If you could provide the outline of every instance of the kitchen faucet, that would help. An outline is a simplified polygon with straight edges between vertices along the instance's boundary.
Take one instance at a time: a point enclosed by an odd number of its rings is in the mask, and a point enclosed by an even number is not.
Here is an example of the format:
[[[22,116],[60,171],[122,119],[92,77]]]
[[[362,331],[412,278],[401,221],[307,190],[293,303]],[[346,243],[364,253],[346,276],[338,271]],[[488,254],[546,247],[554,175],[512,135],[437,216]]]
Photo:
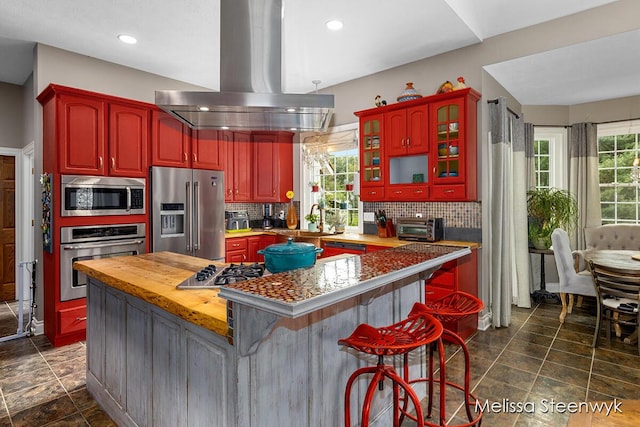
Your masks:
[[[323,232],[323,218],[322,207],[318,204],[317,203],[312,205],[310,211],[309,215],[312,215],[313,213],[314,207],[317,207],[319,212],[319,217],[318,230],[319,232]]]

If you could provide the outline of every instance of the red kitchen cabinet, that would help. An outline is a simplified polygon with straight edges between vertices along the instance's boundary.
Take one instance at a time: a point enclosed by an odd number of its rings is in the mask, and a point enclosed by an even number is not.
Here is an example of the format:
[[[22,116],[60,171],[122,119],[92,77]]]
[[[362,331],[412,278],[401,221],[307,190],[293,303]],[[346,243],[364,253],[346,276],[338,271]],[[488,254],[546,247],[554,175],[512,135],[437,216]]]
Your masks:
[[[58,156],[58,173],[65,174],[105,175],[106,133],[105,123],[106,119],[105,101],[92,97],[74,93],[58,93],[55,98],[56,108],[56,136],[55,140]]]
[[[247,238],[247,262],[257,262],[259,255],[256,253],[261,249],[262,236],[251,236]]]
[[[248,239],[245,237],[240,237],[236,238],[227,238],[225,242],[225,262],[232,263],[238,263],[247,261],[248,249]]]
[[[110,102],[109,107],[109,175],[114,176],[146,178],[148,171],[149,121],[150,113],[148,108]]]
[[[221,131],[205,129],[203,130],[197,130],[193,131],[191,154],[191,163],[192,167],[197,169],[218,170],[223,170],[225,163],[227,142],[231,140],[233,136],[232,132],[228,131]]]
[[[472,89],[468,88],[459,91],[455,91],[445,95],[440,99],[430,104],[431,159],[432,169],[431,183],[432,187],[431,199],[439,201],[471,201],[477,199],[477,110],[477,104],[480,94]]]
[[[191,136],[189,128],[166,112],[155,109],[152,113],[151,159],[152,166],[179,167],[187,168],[191,166],[191,160],[190,156],[191,146]]]
[[[361,190],[360,197],[362,201],[381,201],[385,199],[384,188],[385,178],[385,166],[384,149],[381,141],[383,137],[383,114],[365,114],[360,116],[360,186]]]
[[[473,248],[470,255],[443,264],[441,268],[435,271],[430,279],[426,281],[425,288],[425,301],[428,302],[441,298],[455,291],[460,291],[468,293],[474,296],[478,296],[478,250]],[[477,315],[472,315],[459,320],[446,322],[445,326],[465,339],[472,335],[477,329]]]
[[[370,245],[366,245],[366,251],[367,253],[371,252],[375,252],[381,250],[388,249],[390,248],[386,246]]]
[[[293,189],[293,133],[285,132],[252,132],[253,158],[253,202],[288,202],[286,192]]]
[[[251,136],[249,132],[233,132],[233,140],[226,143],[225,181],[225,202],[248,202],[252,201],[252,153]]]
[[[386,154],[388,156],[403,156],[413,154],[423,154],[429,152],[428,133],[428,105],[420,105],[415,107],[390,111],[384,114],[384,139]]]

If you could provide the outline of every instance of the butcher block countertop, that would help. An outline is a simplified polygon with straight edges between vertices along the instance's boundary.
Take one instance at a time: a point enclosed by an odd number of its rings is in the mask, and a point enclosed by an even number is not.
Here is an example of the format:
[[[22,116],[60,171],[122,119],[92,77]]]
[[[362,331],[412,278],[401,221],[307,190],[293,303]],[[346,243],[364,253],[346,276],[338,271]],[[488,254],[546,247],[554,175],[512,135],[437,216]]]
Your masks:
[[[158,252],[132,256],[126,256],[74,262],[74,268],[114,288],[141,299],[179,317],[223,336],[227,335],[226,300],[218,297],[219,289],[192,289],[186,290],[176,289],[176,286],[204,267],[212,263],[208,260],[169,252]],[[213,263],[221,266],[225,264]]]
[[[339,242],[391,247],[396,247],[414,243],[410,241],[401,240],[396,237],[384,238],[369,234],[347,233],[339,234],[324,236],[320,236],[320,240],[326,242],[330,241]],[[279,233],[277,229],[266,230],[260,229],[255,229],[245,232],[239,232],[225,233],[225,238],[244,237],[263,235],[274,235]],[[432,242],[429,244],[449,246],[464,246],[473,249],[477,249],[481,247],[481,243],[462,241],[443,240],[436,242]]]

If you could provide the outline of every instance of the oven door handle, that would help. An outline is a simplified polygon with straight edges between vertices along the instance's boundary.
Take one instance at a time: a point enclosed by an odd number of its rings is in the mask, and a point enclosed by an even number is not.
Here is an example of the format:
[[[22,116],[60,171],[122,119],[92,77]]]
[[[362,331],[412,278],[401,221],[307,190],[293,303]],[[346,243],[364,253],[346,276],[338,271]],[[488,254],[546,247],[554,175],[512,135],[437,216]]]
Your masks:
[[[65,250],[75,250],[86,249],[101,248],[117,246],[122,246],[136,244],[134,245],[139,245],[144,244],[144,240],[137,240],[131,241],[116,242],[114,243],[92,244],[70,245],[66,245],[62,247]]]
[[[127,212],[131,211],[131,189],[128,185],[126,188],[126,198],[127,196],[126,205],[126,210]]]

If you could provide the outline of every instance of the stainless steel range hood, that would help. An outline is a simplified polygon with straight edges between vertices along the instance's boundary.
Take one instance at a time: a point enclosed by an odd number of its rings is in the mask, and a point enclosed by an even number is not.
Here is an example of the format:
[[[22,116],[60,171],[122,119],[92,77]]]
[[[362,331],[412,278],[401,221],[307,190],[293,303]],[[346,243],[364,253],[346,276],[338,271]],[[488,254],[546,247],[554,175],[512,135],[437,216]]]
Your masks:
[[[283,15],[282,0],[221,0],[220,69],[220,92],[200,92],[161,90],[155,92],[156,105],[193,128],[317,131],[325,131],[329,125],[334,105],[334,96],[323,94],[281,94],[281,32]]]

